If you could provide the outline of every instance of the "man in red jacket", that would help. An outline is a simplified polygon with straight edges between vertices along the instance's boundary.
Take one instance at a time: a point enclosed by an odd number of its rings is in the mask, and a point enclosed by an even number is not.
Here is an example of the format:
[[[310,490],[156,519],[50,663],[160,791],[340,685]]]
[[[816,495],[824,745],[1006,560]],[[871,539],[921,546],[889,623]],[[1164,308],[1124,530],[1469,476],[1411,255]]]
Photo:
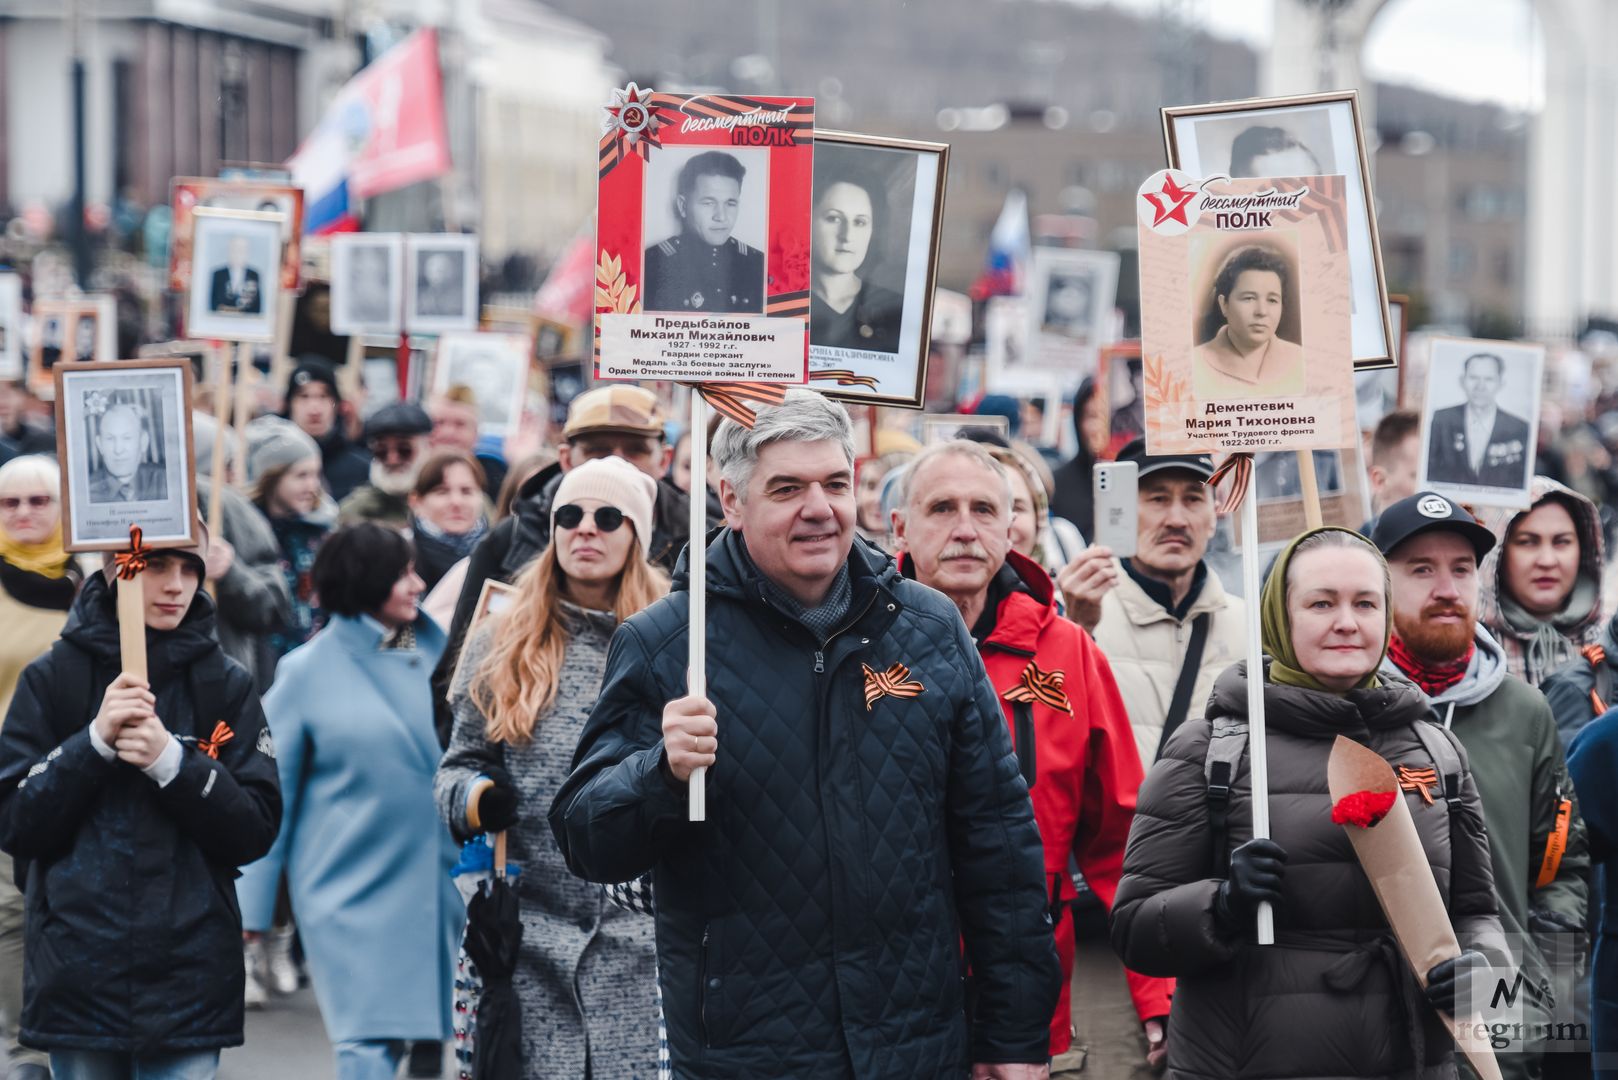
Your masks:
[[[1129,719],[1104,655],[1084,630],[1057,614],[1053,582],[1037,564],[1011,549],[1011,496],[1007,472],[979,444],[958,440],[929,447],[906,469],[893,518],[903,572],[951,598],[971,631],[1004,710],[1041,835],[1058,952],[1064,971],[1064,986],[1051,1027],[1052,1056],[1068,1053],[1072,1040],[1070,993],[1075,947],[1073,922],[1063,911],[1076,894],[1068,870],[1070,854],[1097,896],[1110,907],[1119,879],[1125,845],[1143,773]],[[1161,1050],[1173,981],[1129,974],[1130,990],[1154,1056]]]

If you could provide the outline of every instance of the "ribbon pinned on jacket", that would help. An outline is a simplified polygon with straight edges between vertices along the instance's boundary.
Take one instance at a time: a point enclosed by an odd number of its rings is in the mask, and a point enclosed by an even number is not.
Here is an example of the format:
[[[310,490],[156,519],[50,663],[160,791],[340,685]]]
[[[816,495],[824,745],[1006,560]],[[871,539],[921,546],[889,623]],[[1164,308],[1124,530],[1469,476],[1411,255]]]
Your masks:
[[[223,746],[234,739],[234,732],[222,721],[217,721],[210,738],[197,740],[197,749],[216,761],[219,756],[219,751]]]
[[[1064,690],[1065,674],[1060,670],[1045,672],[1038,668],[1037,663],[1031,661],[1023,671],[1020,681],[1003,693],[1005,700],[1013,702],[1037,702],[1072,715],[1071,703]]]
[[[780,385],[757,383],[715,383],[711,384],[690,384],[717,412],[747,429],[752,429],[755,422],[755,409],[757,405],[779,406],[784,400],[787,387]],[[754,407],[748,407],[747,402],[754,402]]]
[[[862,664],[865,680],[865,696],[867,711],[871,711],[875,702],[885,695],[900,698],[914,698],[924,692],[924,686],[918,681],[910,680],[910,669],[901,663],[895,663],[885,672],[874,671],[870,666]]]
[[[143,545],[142,531],[139,525],[130,525],[130,551],[115,553],[114,558],[118,578],[122,580],[132,580],[147,568],[149,555],[152,549]]]
[[[1401,765],[1396,768],[1399,785],[1402,790],[1416,792],[1427,806],[1435,802],[1431,791],[1439,786],[1439,778],[1434,768],[1413,768],[1409,766]]]

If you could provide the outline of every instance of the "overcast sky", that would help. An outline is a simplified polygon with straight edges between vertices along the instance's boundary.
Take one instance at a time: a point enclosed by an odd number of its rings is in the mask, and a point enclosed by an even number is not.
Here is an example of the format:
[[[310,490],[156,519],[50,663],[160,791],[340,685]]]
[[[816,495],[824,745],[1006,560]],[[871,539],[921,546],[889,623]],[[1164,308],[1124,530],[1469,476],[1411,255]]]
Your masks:
[[[1362,59],[1367,76],[1381,81],[1409,83],[1453,96],[1498,103],[1512,108],[1537,107],[1542,103],[1544,72],[1543,38],[1532,10],[1532,0],[1393,0],[1373,21]],[[1187,7],[1200,15],[1212,33],[1244,40],[1261,49],[1268,45],[1272,32],[1272,4],[1267,0],[1191,0]],[[1153,15],[1161,8],[1160,0],[1075,0],[1090,7],[1107,3]]]

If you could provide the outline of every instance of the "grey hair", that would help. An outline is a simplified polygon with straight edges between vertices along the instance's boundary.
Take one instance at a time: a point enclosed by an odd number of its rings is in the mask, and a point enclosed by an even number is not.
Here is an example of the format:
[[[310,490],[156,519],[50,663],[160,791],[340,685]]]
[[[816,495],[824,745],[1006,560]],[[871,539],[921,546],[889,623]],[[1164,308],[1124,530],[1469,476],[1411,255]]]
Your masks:
[[[1010,476],[1007,468],[988,451],[983,444],[964,439],[954,439],[927,447],[910,462],[900,480],[898,508],[907,515],[914,492],[914,479],[925,464],[931,460],[948,455],[953,455],[967,458],[989,470],[999,478],[1004,492],[1004,509],[1009,513],[1013,500]]]
[[[1298,543],[1292,552],[1287,564],[1283,598],[1289,601],[1294,582],[1297,557],[1308,551],[1319,549],[1363,550],[1371,554],[1381,567],[1383,578],[1385,606],[1391,601],[1391,575],[1386,561],[1376,547],[1362,535],[1340,528],[1328,528],[1314,533]]]
[[[853,430],[846,411],[817,392],[802,388],[791,388],[779,406],[758,408],[754,425],[750,430],[727,418],[720,424],[712,440],[711,454],[721,477],[729,483],[744,500],[759,454],[765,446],[782,441],[836,441],[852,471],[854,461]]]
[[[41,487],[54,496],[59,495],[60,473],[58,463],[49,456],[37,454],[16,457],[0,466],[0,492],[35,486]]]

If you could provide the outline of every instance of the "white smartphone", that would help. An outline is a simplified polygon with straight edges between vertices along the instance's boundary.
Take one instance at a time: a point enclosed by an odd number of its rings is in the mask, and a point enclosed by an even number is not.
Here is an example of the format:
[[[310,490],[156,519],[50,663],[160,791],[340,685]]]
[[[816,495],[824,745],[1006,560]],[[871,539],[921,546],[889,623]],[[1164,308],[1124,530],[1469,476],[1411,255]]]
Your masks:
[[[1117,557],[1130,557],[1136,553],[1138,505],[1137,501],[1138,463],[1132,462],[1103,462],[1093,465],[1094,536],[1090,538],[1094,544],[1109,548]]]

